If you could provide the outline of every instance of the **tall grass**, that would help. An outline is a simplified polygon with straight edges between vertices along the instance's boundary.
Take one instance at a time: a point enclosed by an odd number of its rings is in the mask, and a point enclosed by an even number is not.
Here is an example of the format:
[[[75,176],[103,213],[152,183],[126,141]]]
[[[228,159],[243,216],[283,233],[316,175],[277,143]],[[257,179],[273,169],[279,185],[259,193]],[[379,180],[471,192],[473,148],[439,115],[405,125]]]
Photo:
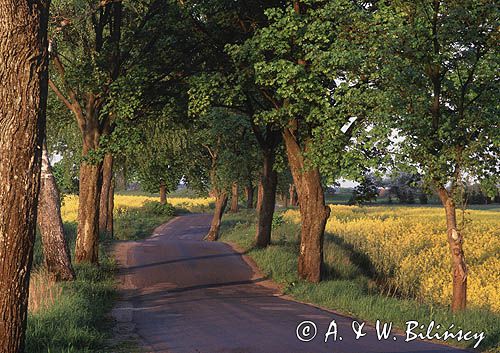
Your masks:
[[[114,272],[115,266],[113,260],[109,258],[103,246],[100,246],[100,266],[96,267],[88,265],[74,265],[77,277],[76,281],[65,283],[53,283],[43,270],[40,262],[35,258],[34,264],[35,268],[30,283],[30,292],[26,346],[26,351],[31,353],[54,352],[82,353],[101,351],[110,323],[106,316],[112,306],[115,290]],[[75,226],[66,224],[66,232],[71,248],[74,248]],[[41,253],[39,241],[36,243],[36,251]]]
[[[35,314],[40,311],[48,309],[56,303],[60,301],[62,294],[62,287],[50,279],[49,274],[43,269],[39,269],[30,275],[29,299],[28,304],[29,312]]]

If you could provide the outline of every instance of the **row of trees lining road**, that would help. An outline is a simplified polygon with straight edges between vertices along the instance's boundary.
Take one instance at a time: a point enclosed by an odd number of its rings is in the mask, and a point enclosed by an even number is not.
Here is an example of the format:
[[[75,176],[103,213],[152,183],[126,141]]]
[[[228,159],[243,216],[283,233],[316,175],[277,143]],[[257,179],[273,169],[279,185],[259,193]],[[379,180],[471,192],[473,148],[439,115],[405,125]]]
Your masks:
[[[324,188],[342,176],[361,181],[369,171],[399,168],[421,175],[423,185],[436,191],[445,210],[453,274],[453,311],[466,308],[467,272],[461,230],[456,218],[456,204],[465,178],[475,178],[487,190],[497,189],[499,172],[498,103],[498,5],[491,1],[468,0],[461,2],[430,0],[413,4],[402,1],[307,0],[283,1],[168,0],[115,1],[53,0],[49,16],[49,1],[17,2],[0,0],[1,30],[0,52],[2,87],[0,93],[0,313],[0,352],[22,352],[26,322],[27,298],[37,214],[43,241],[46,266],[57,281],[75,278],[60,221],[60,203],[47,156],[57,152],[63,159],[55,168],[70,190],[75,179],[79,180],[79,210],[75,261],[97,264],[99,233],[113,233],[113,196],[116,171],[126,171],[149,190],[160,191],[162,204],[182,177],[190,188],[211,194],[217,202],[207,240],[217,240],[224,211],[232,193],[233,211],[237,210],[238,188],[245,188],[249,200],[257,187],[257,224],[254,244],[259,247],[269,246],[277,193],[290,195],[290,201],[300,206],[301,234],[298,271],[301,278],[318,283],[322,277],[324,228],[331,209],[325,205]]]

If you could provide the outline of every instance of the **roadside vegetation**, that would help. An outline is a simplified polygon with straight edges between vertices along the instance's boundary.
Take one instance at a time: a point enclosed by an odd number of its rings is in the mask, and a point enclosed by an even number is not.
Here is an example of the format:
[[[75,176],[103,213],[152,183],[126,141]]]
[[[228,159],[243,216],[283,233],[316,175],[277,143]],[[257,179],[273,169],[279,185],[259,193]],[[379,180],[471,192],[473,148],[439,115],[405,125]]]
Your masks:
[[[54,282],[43,268],[41,244],[38,237],[35,247],[35,251],[32,278],[30,282],[30,290],[26,344],[26,351],[31,353],[63,352],[67,353],[86,352],[96,352],[102,346],[107,334],[110,323],[106,316],[112,306],[115,295],[115,264],[106,251],[107,243],[102,241],[100,251],[100,266],[96,267],[86,264],[73,264],[76,276],[75,281],[65,282]],[[76,237],[76,223],[66,220],[64,224],[68,244],[73,250]]]
[[[446,239],[443,235],[443,217],[441,208],[427,207],[387,207],[330,206],[333,214],[327,224],[324,248],[325,270],[325,280],[318,284],[312,284],[298,278],[296,271],[300,239],[300,227],[297,209],[289,209],[274,216],[271,245],[263,250],[253,247],[256,220],[254,211],[246,210],[236,214],[228,214],[223,221],[220,240],[236,244],[241,247],[254,259],[264,275],[278,283],[284,292],[298,300],[328,308],[372,323],[379,319],[387,322],[392,321],[397,328],[404,329],[406,320],[416,320],[425,324],[434,320],[442,325],[443,331],[452,324],[474,332],[484,331],[486,336],[479,349],[483,351],[497,351],[500,334],[499,296],[498,249],[495,240],[498,235],[499,222],[496,211],[472,211],[467,214],[469,224],[465,231],[467,241],[464,245],[470,254],[469,266],[471,274],[469,289],[470,304],[468,310],[450,315],[449,308],[451,289],[449,281]]]
[[[149,236],[156,227],[166,222],[179,212],[197,212],[204,209],[209,210],[212,202],[210,198],[169,198],[170,203],[163,205],[158,202],[158,197],[135,193],[135,195],[115,195],[115,230],[114,239],[101,235],[99,267],[73,263],[77,279],[70,282],[54,282],[43,266],[43,251],[39,235],[35,244],[33,270],[30,285],[29,309],[26,345],[26,351],[32,353],[62,352],[67,353],[86,353],[106,351],[106,341],[110,336],[112,325],[109,314],[116,296],[115,277],[116,264],[110,256],[109,250],[114,240],[137,240]],[[78,210],[78,196],[68,195],[64,199],[61,211],[67,243],[73,258],[77,227],[76,222]]]

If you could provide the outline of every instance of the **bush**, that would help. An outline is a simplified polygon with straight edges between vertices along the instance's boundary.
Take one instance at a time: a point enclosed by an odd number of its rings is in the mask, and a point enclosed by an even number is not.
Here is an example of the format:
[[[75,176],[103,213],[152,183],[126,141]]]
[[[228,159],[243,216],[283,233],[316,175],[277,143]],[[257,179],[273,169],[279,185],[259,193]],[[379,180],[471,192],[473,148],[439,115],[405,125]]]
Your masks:
[[[175,210],[174,206],[168,203],[164,204],[159,203],[161,202],[152,201],[148,201],[144,203],[144,208],[146,213],[157,216],[174,216],[175,214]]]
[[[284,219],[282,214],[276,214],[276,212],[273,216],[272,225],[272,229],[274,230],[280,226],[284,223]]]

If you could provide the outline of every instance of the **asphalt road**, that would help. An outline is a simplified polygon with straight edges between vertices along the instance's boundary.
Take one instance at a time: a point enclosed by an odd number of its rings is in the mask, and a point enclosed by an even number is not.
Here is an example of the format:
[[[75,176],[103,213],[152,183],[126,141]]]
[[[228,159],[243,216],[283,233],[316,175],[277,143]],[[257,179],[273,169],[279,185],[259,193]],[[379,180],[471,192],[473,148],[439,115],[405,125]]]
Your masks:
[[[367,353],[414,352],[427,353],[450,352],[465,352],[447,346],[420,341],[405,342],[405,336],[392,333],[387,340],[378,340],[375,329],[366,325],[363,330],[367,335],[355,340],[352,324],[354,319],[292,301],[280,295],[278,289],[263,278],[249,261],[227,244],[220,242],[206,242],[202,240],[208,230],[211,216],[203,214],[178,217],[156,229],[153,236],[143,241],[118,243],[115,249],[115,255],[120,265],[121,299],[113,311],[117,324],[115,331],[117,336],[136,337],[145,352],[194,353],[311,353],[332,352]],[[317,329],[316,337],[307,343],[297,339],[297,325],[305,320],[314,322]],[[337,324],[337,340],[332,334],[325,344],[325,335],[333,319]],[[315,329],[302,326],[299,331],[303,339],[311,338]]]

